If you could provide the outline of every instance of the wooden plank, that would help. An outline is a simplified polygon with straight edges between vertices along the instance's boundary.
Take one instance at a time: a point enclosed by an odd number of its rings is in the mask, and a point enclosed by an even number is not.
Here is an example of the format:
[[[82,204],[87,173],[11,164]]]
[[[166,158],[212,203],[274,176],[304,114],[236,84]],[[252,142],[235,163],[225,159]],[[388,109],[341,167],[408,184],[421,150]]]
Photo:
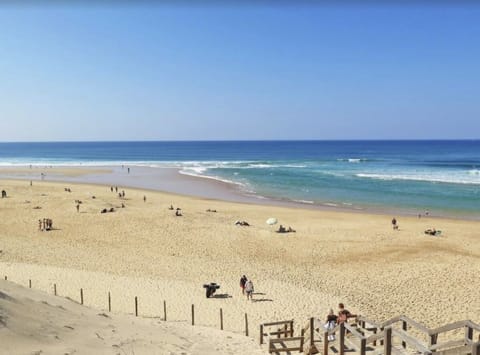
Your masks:
[[[460,328],[461,328],[465,327],[467,322],[465,321],[459,321],[435,328],[431,330],[430,329],[430,334],[437,334],[446,332]]]
[[[265,333],[265,335],[270,336],[275,336],[284,335],[284,337],[287,337],[289,333],[289,330],[287,330],[279,328],[277,331],[272,331]]]
[[[247,336],[249,335],[248,322],[248,317],[246,312],[245,315],[245,335]]]
[[[466,346],[462,346],[445,350],[440,350],[437,352],[434,353],[437,355],[464,355],[471,354],[472,352],[472,346],[470,345],[464,345]]]
[[[422,324],[408,317],[404,316],[402,316],[401,318],[402,322],[403,320],[407,322],[410,326],[415,328],[420,331],[426,334],[430,334],[431,333],[430,329],[429,329]]]
[[[428,348],[433,351],[435,350],[439,350],[447,348],[457,347],[466,345],[464,340],[462,339],[460,340],[450,341],[443,343],[437,344],[433,344],[433,345]]]
[[[276,344],[277,343],[291,342],[295,341],[299,341],[304,338],[302,337],[293,337],[289,338],[285,338],[275,339],[273,338],[268,342]]]
[[[480,324],[477,324],[469,320],[468,319],[465,323],[465,325],[475,330],[480,331]]]
[[[264,344],[263,343],[264,331],[263,332],[264,326],[263,324],[260,324],[260,345]]]
[[[402,330],[392,329],[392,333],[393,335],[398,337],[406,342],[407,344],[411,346],[416,350],[422,353],[431,353],[431,351],[422,343],[418,340]]]
[[[263,324],[264,327],[280,325],[282,325],[286,323],[289,324],[287,323],[294,321],[292,320],[287,320],[285,321],[280,321],[276,322],[264,323]]]
[[[344,327],[353,335],[359,339],[362,340],[367,338],[356,329],[349,324],[348,323],[344,323]]]

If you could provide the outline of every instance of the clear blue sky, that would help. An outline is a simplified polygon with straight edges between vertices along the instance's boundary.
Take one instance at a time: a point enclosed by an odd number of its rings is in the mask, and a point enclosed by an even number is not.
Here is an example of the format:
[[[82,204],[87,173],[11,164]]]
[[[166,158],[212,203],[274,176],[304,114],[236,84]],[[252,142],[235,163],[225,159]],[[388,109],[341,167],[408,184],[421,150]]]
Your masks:
[[[171,2],[163,3],[145,2],[140,6],[124,4],[120,8],[109,2],[103,6],[90,6],[80,3],[69,7],[47,2],[44,6],[0,6],[0,141],[101,140],[315,139],[480,138],[480,6],[446,4],[435,6],[381,6],[377,3],[336,7],[331,2],[326,5],[280,6],[222,6],[215,2],[202,6],[173,7]]]

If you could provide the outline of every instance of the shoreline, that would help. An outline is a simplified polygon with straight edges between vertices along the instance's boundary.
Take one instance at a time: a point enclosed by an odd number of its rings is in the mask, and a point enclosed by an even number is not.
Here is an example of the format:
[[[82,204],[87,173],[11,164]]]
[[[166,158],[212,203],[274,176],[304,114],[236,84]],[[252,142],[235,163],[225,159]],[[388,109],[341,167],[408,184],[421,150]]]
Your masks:
[[[242,191],[239,184],[218,179],[213,177],[184,173],[178,167],[152,167],[132,165],[119,166],[111,165],[97,165],[93,166],[79,165],[66,165],[64,166],[24,166],[0,167],[0,180],[25,180],[88,184],[103,186],[120,186],[148,191],[164,192],[176,195],[247,204],[298,208],[308,210],[333,211],[360,214],[368,214],[410,217],[419,217],[419,212],[406,208],[391,206],[350,206],[327,202],[321,203],[306,203],[294,200],[263,196],[254,192]],[[472,221],[480,221],[480,215],[463,212],[455,213],[446,213],[442,211],[430,211],[427,217],[422,210],[421,217]],[[127,172],[127,168],[131,168],[131,173]],[[39,176],[45,171],[45,176]]]

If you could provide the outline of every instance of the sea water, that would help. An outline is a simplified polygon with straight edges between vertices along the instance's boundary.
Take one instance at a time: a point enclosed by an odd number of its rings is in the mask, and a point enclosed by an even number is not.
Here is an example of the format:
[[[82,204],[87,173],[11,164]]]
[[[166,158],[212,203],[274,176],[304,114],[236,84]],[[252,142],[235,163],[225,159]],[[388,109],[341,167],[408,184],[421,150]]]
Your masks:
[[[241,193],[256,197],[292,201],[309,205],[335,206],[356,209],[400,209],[412,212],[435,211],[442,215],[480,217],[480,140],[446,141],[436,140],[432,141],[249,141],[169,142],[66,142],[44,143],[0,143],[0,166],[34,165],[71,166],[94,166],[117,165],[146,166],[154,168],[176,167],[184,174],[221,180],[238,186]]]

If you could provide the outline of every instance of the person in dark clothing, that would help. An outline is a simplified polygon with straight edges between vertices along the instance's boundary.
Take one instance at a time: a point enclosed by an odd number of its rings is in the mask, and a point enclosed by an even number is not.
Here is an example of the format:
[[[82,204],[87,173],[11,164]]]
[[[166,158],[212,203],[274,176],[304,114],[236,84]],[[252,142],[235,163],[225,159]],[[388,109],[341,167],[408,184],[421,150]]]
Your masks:
[[[245,285],[247,281],[247,277],[244,275],[243,275],[240,280],[240,286],[242,290],[242,294],[245,294]]]

